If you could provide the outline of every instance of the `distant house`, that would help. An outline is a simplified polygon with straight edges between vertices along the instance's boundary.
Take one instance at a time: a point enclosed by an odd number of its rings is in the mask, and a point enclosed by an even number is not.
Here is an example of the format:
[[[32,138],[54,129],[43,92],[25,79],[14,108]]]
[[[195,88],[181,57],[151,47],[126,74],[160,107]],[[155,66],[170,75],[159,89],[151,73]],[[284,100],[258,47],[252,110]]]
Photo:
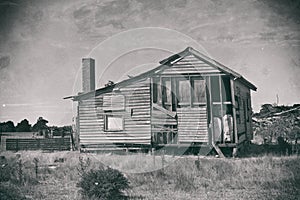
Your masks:
[[[161,61],[159,66],[139,75],[120,82],[111,84],[95,90],[95,61],[91,58],[82,59],[83,67],[83,92],[75,96],[69,97],[78,102],[77,131],[81,150],[99,150],[105,146],[111,145],[129,148],[140,147],[144,149],[155,149],[163,147],[177,147],[188,146],[192,148],[198,148],[204,146],[210,146],[222,155],[221,148],[237,148],[252,139],[251,108],[251,97],[250,90],[256,90],[255,86],[236,72],[190,47]]]

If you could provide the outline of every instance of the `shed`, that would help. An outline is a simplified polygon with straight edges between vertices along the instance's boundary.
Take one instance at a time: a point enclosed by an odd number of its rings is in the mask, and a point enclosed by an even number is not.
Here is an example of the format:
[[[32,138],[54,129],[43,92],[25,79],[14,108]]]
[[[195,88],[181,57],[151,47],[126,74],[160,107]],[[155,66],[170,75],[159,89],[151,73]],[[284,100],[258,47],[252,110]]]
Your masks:
[[[104,147],[128,148],[156,149],[163,147],[184,147],[199,148],[205,146],[211,147],[222,157],[222,148],[238,148],[253,139],[251,115],[251,90],[256,91],[257,88],[238,73],[192,48],[188,47],[184,50],[161,61],[159,66],[144,73],[117,83],[110,84],[103,88],[95,89],[95,61],[91,58],[83,58],[83,92],[75,96],[66,97],[78,102],[77,131],[80,150],[100,150]]]

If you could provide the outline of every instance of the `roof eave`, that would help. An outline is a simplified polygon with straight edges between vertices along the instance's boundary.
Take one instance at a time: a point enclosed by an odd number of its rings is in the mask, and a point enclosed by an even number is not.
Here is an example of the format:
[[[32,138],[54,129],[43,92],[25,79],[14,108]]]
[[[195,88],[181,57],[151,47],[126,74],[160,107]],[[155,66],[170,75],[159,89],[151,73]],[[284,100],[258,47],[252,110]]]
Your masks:
[[[234,76],[237,79],[241,79],[241,80],[246,86],[255,91],[257,90],[257,87],[247,80],[241,75],[215,60],[210,58],[207,56],[199,52],[191,47],[187,47],[188,51],[199,59],[206,63],[211,65],[217,68],[223,72],[230,75]]]

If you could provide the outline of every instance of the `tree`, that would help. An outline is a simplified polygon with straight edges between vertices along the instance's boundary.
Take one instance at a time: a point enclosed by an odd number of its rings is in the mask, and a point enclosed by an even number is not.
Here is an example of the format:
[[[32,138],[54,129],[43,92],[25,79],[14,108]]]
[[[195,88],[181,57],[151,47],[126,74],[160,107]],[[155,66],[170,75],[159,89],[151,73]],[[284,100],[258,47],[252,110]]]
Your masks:
[[[13,122],[12,121],[8,121],[6,122],[0,123],[0,130],[3,132],[15,132],[15,127]]]
[[[49,122],[46,120],[42,118],[44,117],[39,117],[36,123],[33,125],[32,130],[35,131],[39,132],[40,135],[44,135],[44,137],[48,137],[49,129],[49,128],[46,124]]]
[[[20,123],[17,124],[16,129],[17,132],[30,132],[31,128],[31,125],[30,125],[28,120],[27,119],[23,119]]]

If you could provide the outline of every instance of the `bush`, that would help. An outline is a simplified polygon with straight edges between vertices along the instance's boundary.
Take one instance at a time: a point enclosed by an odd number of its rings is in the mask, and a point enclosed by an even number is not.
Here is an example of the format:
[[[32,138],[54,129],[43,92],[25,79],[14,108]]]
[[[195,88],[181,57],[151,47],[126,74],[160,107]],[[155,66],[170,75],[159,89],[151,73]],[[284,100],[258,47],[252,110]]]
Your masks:
[[[14,161],[16,160],[8,160],[4,157],[1,156],[0,163],[0,182],[6,182],[10,180],[11,180],[13,173],[15,169],[13,168],[18,164]]]
[[[82,175],[82,179],[80,181],[76,186],[81,187],[80,193],[85,197],[108,200],[109,199],[126,199],[126,197],[123,193],[124,190],[129,189],[129,183],[127,179],[122,173],[117,170],[110,168],[105,168],[107,169],[102,168],[97,170],[92,170]]]
[[[12,184],[8,183],[0,183],[0,199],[3,200],[26,200],[26,198],[16,186]]]
[[[0,166],[0,182],[6,182],[10,180],[11,176],[11,167],[10,169],[7,165],[3,164]]]

